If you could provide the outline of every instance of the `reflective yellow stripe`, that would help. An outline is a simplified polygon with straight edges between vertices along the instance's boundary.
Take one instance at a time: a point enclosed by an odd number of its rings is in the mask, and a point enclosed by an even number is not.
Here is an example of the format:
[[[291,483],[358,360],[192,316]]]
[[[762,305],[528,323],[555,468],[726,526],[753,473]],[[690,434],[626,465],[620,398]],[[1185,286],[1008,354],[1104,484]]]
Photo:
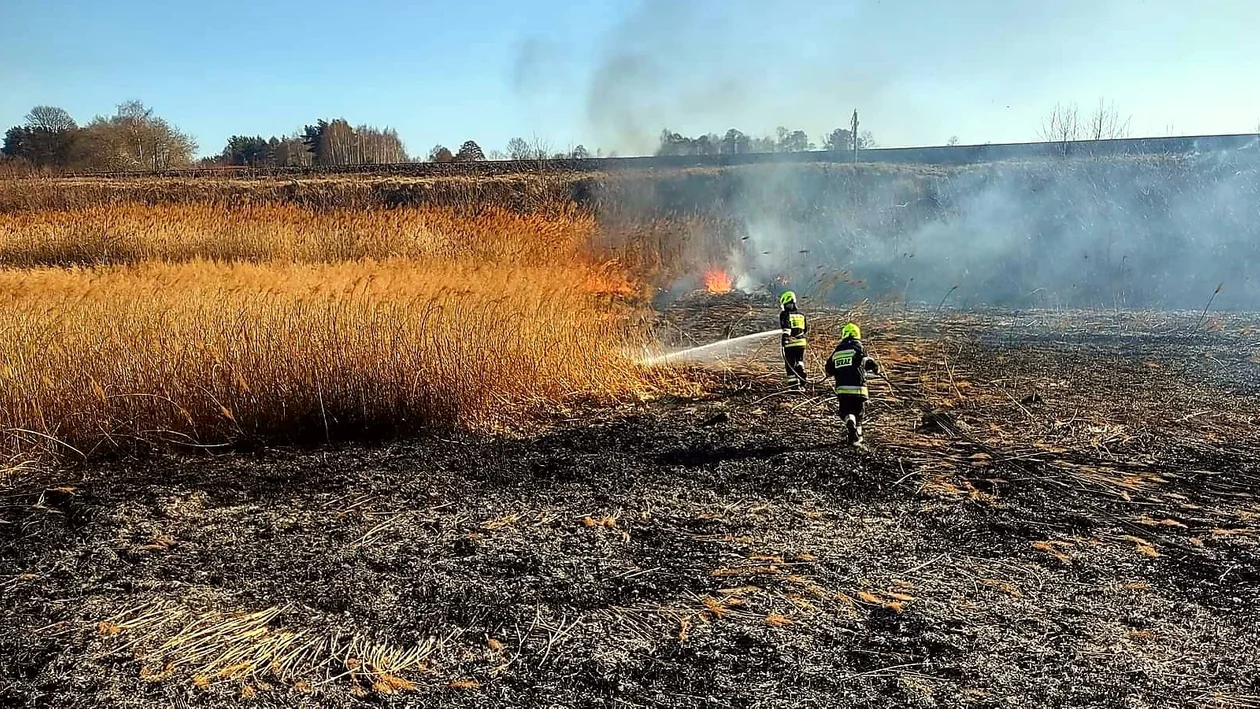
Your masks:
[[[790,340],[781,345],[785,348],[803,347],[807,346],[807,342],[804,338],[796,340]]]
[[[868,396],[868,388],[865,386],[835,386],[833,391],[837,394],[848,395],[855,395]]]

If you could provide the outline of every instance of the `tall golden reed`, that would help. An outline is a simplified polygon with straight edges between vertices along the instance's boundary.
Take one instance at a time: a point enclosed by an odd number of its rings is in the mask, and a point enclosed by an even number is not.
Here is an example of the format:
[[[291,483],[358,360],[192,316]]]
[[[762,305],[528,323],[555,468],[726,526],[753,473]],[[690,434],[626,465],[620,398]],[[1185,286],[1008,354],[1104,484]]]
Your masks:
[[[632,396],[647,389],[646,373],[625,354],[636,338],[613,295],[633,289],[617,267],[596,264],[586,252],[594,225],[581,213],[563,210],[526,216],[495,210],[409,209],[322,213],[277,204],[229,211],[213,205],[119,206],[62,212],[0,216],[0,220],[0,357],[0,452],[73,451],[86,455],[139,441],[211,446],[249,437],[301,440],[388,435],[434,427],[499,428],[583,403]]]
[[[163,205],[125,204],[109,206],[94,206],[76,210],[0,213],[0,266],[93,265],[200,259],[235,261],[272,261],[319,263],[366,259],[408,258],[524,265],[552,262],[556,258],[573,258],[591,244],[596,230],[595,218],[571,205],[556,205],[544,211],[522,214],[491,206],[474,210],[431,207],[420,208],[316,211],[287,203],[234,207],[206,203]]]

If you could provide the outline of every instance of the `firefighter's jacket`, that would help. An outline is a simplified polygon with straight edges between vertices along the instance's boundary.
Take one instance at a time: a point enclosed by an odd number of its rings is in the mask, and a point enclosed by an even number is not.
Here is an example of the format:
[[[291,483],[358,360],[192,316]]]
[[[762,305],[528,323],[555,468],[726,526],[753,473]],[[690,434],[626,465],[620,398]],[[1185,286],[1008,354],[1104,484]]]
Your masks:
[[[825,364],[825,372],[827,376],[834,377],[834,392],[839,395],[854,395],[868,398],[868,389],[866,385],[866,372],[879,373],[878,363],[874,359],[867,357],[861,341],[855,338],[846,338],[839,343]]]
[[[782,332],[781,344],[784,349],[807,346],[806,334],[809,329],[805,315],[795,310],[784,309],[780,313],[780,325]]]

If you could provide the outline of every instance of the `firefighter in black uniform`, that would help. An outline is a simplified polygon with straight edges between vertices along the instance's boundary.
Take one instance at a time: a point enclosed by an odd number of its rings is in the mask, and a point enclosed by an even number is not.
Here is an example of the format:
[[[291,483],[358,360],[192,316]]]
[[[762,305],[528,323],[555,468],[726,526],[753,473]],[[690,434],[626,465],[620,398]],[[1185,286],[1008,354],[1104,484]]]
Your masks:
[[[879,374],[879,366],[877,361],[867,356],[862,343],[860,329],[856,324],[849,323],[842,328],[842,338],[825,364],[825,374],[834,378],[840,416],[844,420],[851,445],[859,445],[863,442],[862,429],[863,408],[868,396],[866,372]]]
[[[808,324],[804,314],[798,311],[795,292],[785,291],[780,296],[781,310],[779,318],[782,332],[781,342],[786,371],[786,381],[795,386],[798,391],[803,391],[807,382],[804,360],[807,343]]]

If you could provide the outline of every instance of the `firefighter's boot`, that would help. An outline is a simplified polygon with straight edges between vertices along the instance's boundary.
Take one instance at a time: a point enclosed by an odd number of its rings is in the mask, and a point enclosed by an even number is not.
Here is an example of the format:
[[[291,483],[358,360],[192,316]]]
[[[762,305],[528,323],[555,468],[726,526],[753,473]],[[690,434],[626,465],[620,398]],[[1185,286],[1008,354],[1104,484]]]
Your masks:
[[[854,415],[851,414],[845,417],[845,425],[847,430],[849,443],[851,445],[859,445],[862,441],[862,437],[861,428],[858,424]]]

